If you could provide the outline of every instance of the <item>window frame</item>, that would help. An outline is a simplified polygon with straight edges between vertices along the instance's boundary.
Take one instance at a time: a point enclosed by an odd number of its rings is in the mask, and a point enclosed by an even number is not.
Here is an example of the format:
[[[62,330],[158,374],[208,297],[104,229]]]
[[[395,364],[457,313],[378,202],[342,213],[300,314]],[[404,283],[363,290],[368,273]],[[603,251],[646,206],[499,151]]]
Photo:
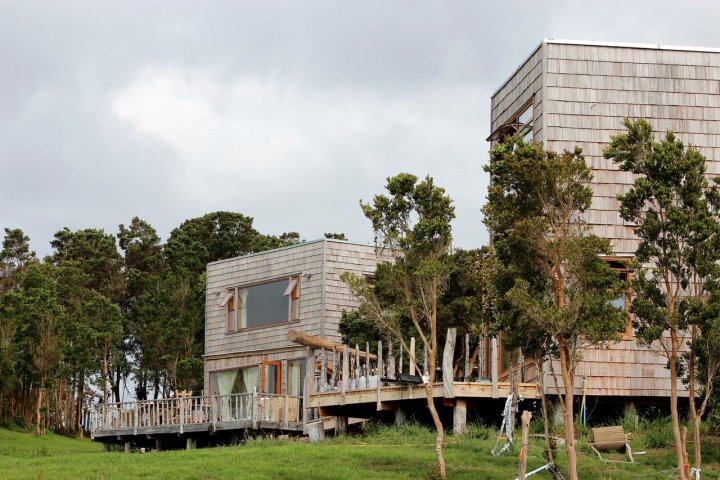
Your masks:
[[[631,257],[613,256],[601,256],[600,258],[614,271],[618,273],[621,276],[625,276],[625,280],[628,284],[628,288],[625,293],[625,302],[626,322],[624,330],[618,332],[624,340],[631,340],[635,338],[631,311],[630,313],[632,303],[633,293],[632,289],[630,285],[633,277],[633,269],[625,264],[633,259]],[[613,264],[619,265],[615,267]]]
[[[275,278],[251,283],[238,285],[228,289],[223,300],[219,303],[225,309],[225,333],[228,335],[239,333],[244,331],[277,326],[292,323],[299,322],[300,312],[300,298],[301,274],[297,273],[286,276],[276,277]],[[240,294],[243,290],[258,286],[281,282],[286,280],[287,284],[282,296],[288,297],[287,320],[259,325],[241,327],[240,315],[243,301],[240,298]],[[232,316],[231,314],[235,314],[234,322],[231,320]]]

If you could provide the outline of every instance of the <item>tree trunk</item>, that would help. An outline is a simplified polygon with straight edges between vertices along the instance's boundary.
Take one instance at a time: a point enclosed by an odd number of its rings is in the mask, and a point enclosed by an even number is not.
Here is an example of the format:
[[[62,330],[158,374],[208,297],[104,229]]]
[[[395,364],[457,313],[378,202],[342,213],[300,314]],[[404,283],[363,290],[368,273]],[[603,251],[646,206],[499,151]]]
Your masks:
[[[76,414],[76,428],[79,435],[82,440],[84,432],[82,425],[82,419],[83,413],[82,409],[84,401],[84,373],[80,373],[78,376],[77,403]]]
[[[38,390],[37,397],[36,410],[35,415],[36,413],[36,434],[40,436],[42,432],[41,429],[41,410],[43,395],[44,381],[44,377],[41,376],[40,383]]]
[[[701,418],[698,413],[695,399],[696,389],[696,364],[695,345],[697,338],[697,326],[691,325],[691,337],[688,366],[689,376],[689,395],[690,419],[693,432],[694,458],[694,467],[700,469],[701,467],[701,454],[700,431]]]
[[[545,394],[543,360],[537,357],[535,360],[538,387],[540,394],[541,403],[544,427],[546,457],[547,463],[554,463],[553,446],[554,446],[551,437],[550,421],[547,402],[547,398]]]
[[[430,320],[431,333],[429,355],[429,380],[426,386],[426,391],[428,406],[437,431],[435,450],[438,463],[440,478],[446,480],[446,467],[443,450],[444,440],[444,430],[434,403],[433,393],[436,363],[436,359],[438,350],[437,346],[437,280],[433,277],[432,284],[432,312]]]
[[[675,330],[671,328],[671,353],[669,361],[671,388],[671,411],[673,432],[676,448],[676,457],[678,469],[678,480],[687,480],[684,470],[685,463],[682,439],[680,428],[678,405],[677,376],[679,341]]]
[[[564,412],[565,424],[565,443],[568,466],[568,480],[578,480],[577,471],[577,461],[575,447],[574,424],[573,404],[574,398],[574,380],[571,375],[569,363],[570,361],[568,348],[563,344],[559,342],[560,348],[561,371],[563,379],[565,392],[563,405],[565,410]]]
[[[431,352],[429,352],[429,373],[430,377],[428,382],[425,387],[427,402],[430,413],[437,431],[435,446],[435,451],[441,478],[446,479],[446,468],[443,451],[444,439],[444,429],[438,413],[434,403],[433,393],[434,385],[434,376],[436,365],[435,356],[436,348],[432,348]]]

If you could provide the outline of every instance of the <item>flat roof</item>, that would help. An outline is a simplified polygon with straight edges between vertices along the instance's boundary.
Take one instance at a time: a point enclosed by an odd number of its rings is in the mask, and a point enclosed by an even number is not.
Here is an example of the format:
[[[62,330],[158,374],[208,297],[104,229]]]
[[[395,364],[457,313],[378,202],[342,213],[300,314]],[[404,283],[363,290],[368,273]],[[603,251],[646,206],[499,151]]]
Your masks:
[[[587,46],[622,48],[663,50],[714,53],[720,53],[720,48],[703,47],[693,46],[679,46],[656,44],[613,42],[594,41],[559,39],[554,39],[544,38],[519,65],[505,81],[491,94],[491,98],[495,97],[500,90],[509,82],[529,59],[541,48],[543,44],[557,44]]]
[[[265,250],[244,255],[214,261],[207,264],[208,266],[239,259],[247,258],[279,251],[303,247],[305,246],[322,242],[330,242],[355,245],[359,246],[375,248],[375,245],[366,243],[326,238],[322,238],[309,241],[305,241],[295,244],[277,248],[268,250]]]

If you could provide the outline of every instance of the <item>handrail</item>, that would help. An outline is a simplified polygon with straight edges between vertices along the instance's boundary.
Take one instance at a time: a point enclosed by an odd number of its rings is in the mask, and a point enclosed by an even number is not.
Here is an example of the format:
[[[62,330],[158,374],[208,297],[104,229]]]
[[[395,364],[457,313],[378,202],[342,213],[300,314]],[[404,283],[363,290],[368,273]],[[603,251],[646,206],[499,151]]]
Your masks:
[[[302,398],[297,396],[260,393],[239,393],[237,394],[183,397],[100,404],[92,406],[90,428],[93,435],[99,431],[132,429],[135,435],[141,429],[147,428],[178,427],[181,435],[188,425],[212,425],[214,430],[218,424],[246,423],[270,422],[287,427],[291,423],[301,422]]]

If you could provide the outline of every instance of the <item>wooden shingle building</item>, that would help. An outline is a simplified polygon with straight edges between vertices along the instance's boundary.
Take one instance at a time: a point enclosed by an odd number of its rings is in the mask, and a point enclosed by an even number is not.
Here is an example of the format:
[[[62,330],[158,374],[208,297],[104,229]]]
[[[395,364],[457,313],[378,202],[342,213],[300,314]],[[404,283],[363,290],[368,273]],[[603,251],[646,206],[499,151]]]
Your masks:
[[[373,246],[329,239],[323,239],[297,245],[220,261],[209,264],[207,271],[205,343],[205,393],[219,395],[251,392],[256,388],[260,393],[301,396],[305,371],[305,348],[288,340],[289,330],[295,330],[340,343],[338,326],[342,311],[356,308],[357,302],[339,276],[344,272],[372,276],[378,260]]]
[[[720,49],[555,40],[544,40],[491,97],[491,134],[488,140],[494,143],[509,135],[517,134],[542,143],[546,149],[557,151],[581,147],[594,174],[592,207],[584,217],[597,235],[611,240],[617,257],[607,259],[623,275],[632,275],[622,269],[622,260],[632,257],[638,243],[631,226],[620,218],[617,196],[627,191],[633,180],[631,173],[619,171],[612,161],[604,159],[602,152],[612,136],[623,131],[623,118],[647,119],[659,133],[672,129],[684,143],[697,147],[708,159],[709,174],[720,173],[720,120]],[[633,335],[632,324],[628,324],[619,343],[610,345],[608,349],[589,349],[584,352],[584,361],[579,365],[575,385],[580,390],[583,376],[588,380],[588,395],[629,397],[648,400],[670,395],[669,375],[664,358],[637,344]],[[554,382],[546,373],[545,383],[550,393],[555,393]],[[687,397],[687,389],[679,383],[680,394]]]

